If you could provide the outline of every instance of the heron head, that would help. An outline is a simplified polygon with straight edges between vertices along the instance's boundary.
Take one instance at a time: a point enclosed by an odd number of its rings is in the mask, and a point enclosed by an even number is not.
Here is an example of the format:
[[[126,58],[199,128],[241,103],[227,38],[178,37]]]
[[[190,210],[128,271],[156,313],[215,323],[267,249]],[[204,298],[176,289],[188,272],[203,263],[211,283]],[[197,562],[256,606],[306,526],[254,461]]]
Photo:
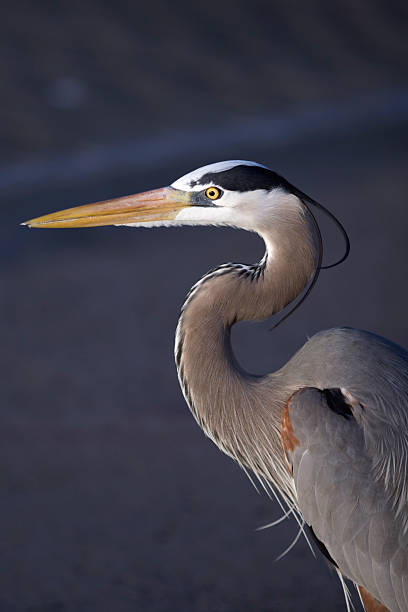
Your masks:
[[[262,233],[263,225],[272,222],[277,211],[289,211],[294,208],[301,210],[301,203],[287,181],[271,170],[255,162],[232,160],[207,165],[191,172],[173,182],[170,186],[102,202],[80,206],[49,214],[25,222],[29,227],[52,228],[83,227],[110,225],[121,225],[146,227],[180,225],[226,225]]]

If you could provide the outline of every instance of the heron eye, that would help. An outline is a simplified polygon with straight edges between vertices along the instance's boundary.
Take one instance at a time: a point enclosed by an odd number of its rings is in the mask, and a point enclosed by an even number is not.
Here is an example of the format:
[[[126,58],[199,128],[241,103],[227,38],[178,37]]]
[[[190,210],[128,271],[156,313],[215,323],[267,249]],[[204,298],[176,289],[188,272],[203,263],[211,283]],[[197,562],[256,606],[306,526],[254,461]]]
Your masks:
[[[222,195],[221,190],[216,187],[210,187],[205,190],[205,194],[210,200],[214,200],[218,199]]]

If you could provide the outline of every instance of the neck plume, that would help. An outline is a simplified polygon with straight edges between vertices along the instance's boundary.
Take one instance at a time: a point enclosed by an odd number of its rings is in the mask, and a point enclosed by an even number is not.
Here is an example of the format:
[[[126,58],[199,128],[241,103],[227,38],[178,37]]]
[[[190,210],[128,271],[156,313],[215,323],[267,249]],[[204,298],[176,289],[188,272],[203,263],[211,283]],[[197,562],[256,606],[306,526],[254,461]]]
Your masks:
[[[240,367],[233,353],[230,340],[231,326],[238,321],[266,319],[280,311],[300,294],[312,277],[317,260],[312,231],[304,208],[296,198],[289,196],[287,202],[282,198],[282,209],[275,209],[268,224],[263,223],[258,232],[265,241],[266,251],[264,258],[256,265],[225,264],[206,274],[190,291],[183,306],[176,333],[175,355],[180,383],[186,400],[195,418],[206,434],[225,452],[236,460],[244,469],[249,468],[263,482],[279,485],[284,495],[293,500],[292,488],[281,450],[280,431],[281,412],[292,391],[277,373],[265,376],[254,376],[247,373]]]

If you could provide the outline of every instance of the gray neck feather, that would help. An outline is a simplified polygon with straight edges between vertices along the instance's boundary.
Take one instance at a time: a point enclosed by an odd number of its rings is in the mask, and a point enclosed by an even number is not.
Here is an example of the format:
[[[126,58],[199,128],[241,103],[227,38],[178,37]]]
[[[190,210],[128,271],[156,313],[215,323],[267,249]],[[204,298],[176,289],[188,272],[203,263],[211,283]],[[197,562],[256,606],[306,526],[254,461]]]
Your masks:
[[[236,460],[242,467],[250,469],[264,483],[278,485],[286,497],[293,500],[293,491],[281,450],[280,433],[281,410],[293,390],[285,381],[279,372],[263,377],[250,375],[241,368],[233,353],[230,340],[231,327],[235,322],[247,320],[263,320],[278,312],[298,296],[310,279],[315,269],[316,255],[311,229],[302,205],[297,202],[289,208],[276,211],[269,226],[263,225],[259,232],[265,240],[267,251],[262,261],[255,265],[225,264],[205,275],[193,288],[187,297],[177,327],[175,353],[179,379],[186,400],[194,416],[207,435],[225,452]]]

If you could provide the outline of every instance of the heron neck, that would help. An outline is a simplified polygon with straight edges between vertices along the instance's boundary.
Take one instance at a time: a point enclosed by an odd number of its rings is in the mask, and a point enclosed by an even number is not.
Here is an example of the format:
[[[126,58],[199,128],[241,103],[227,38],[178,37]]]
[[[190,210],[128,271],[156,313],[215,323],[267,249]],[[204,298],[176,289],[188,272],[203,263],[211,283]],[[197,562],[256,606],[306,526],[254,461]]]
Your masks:
[[[265,453],[279,452],[280,469],[284,469],[280,447],[280,415],[288,391],[277,376],[271,393],[271,377],[252,376],[243,370],[234,355],[230,342],[231,327],[236,321],[264,319],[280,311],[302,291],[313,273],[315,264],[315,253],[312,236],[304,216],[300,214],[295,223],[285,229],[284,235],[275,228],[263,233],[267,250],[262,262],[253,266],[227,264],[207,274],[193,287],[184,304],[177,329],[175,353],[180,383],[187,402],[198,423],[222,450],[234,458],[241,464],[266,477],[265,471],[267,464]],[[280,448],[271,448],[272,437],[265,434],[273,429]],[[276,480],[270,473],[267,478]],[[264,439],[264,448],[259,440]]]

